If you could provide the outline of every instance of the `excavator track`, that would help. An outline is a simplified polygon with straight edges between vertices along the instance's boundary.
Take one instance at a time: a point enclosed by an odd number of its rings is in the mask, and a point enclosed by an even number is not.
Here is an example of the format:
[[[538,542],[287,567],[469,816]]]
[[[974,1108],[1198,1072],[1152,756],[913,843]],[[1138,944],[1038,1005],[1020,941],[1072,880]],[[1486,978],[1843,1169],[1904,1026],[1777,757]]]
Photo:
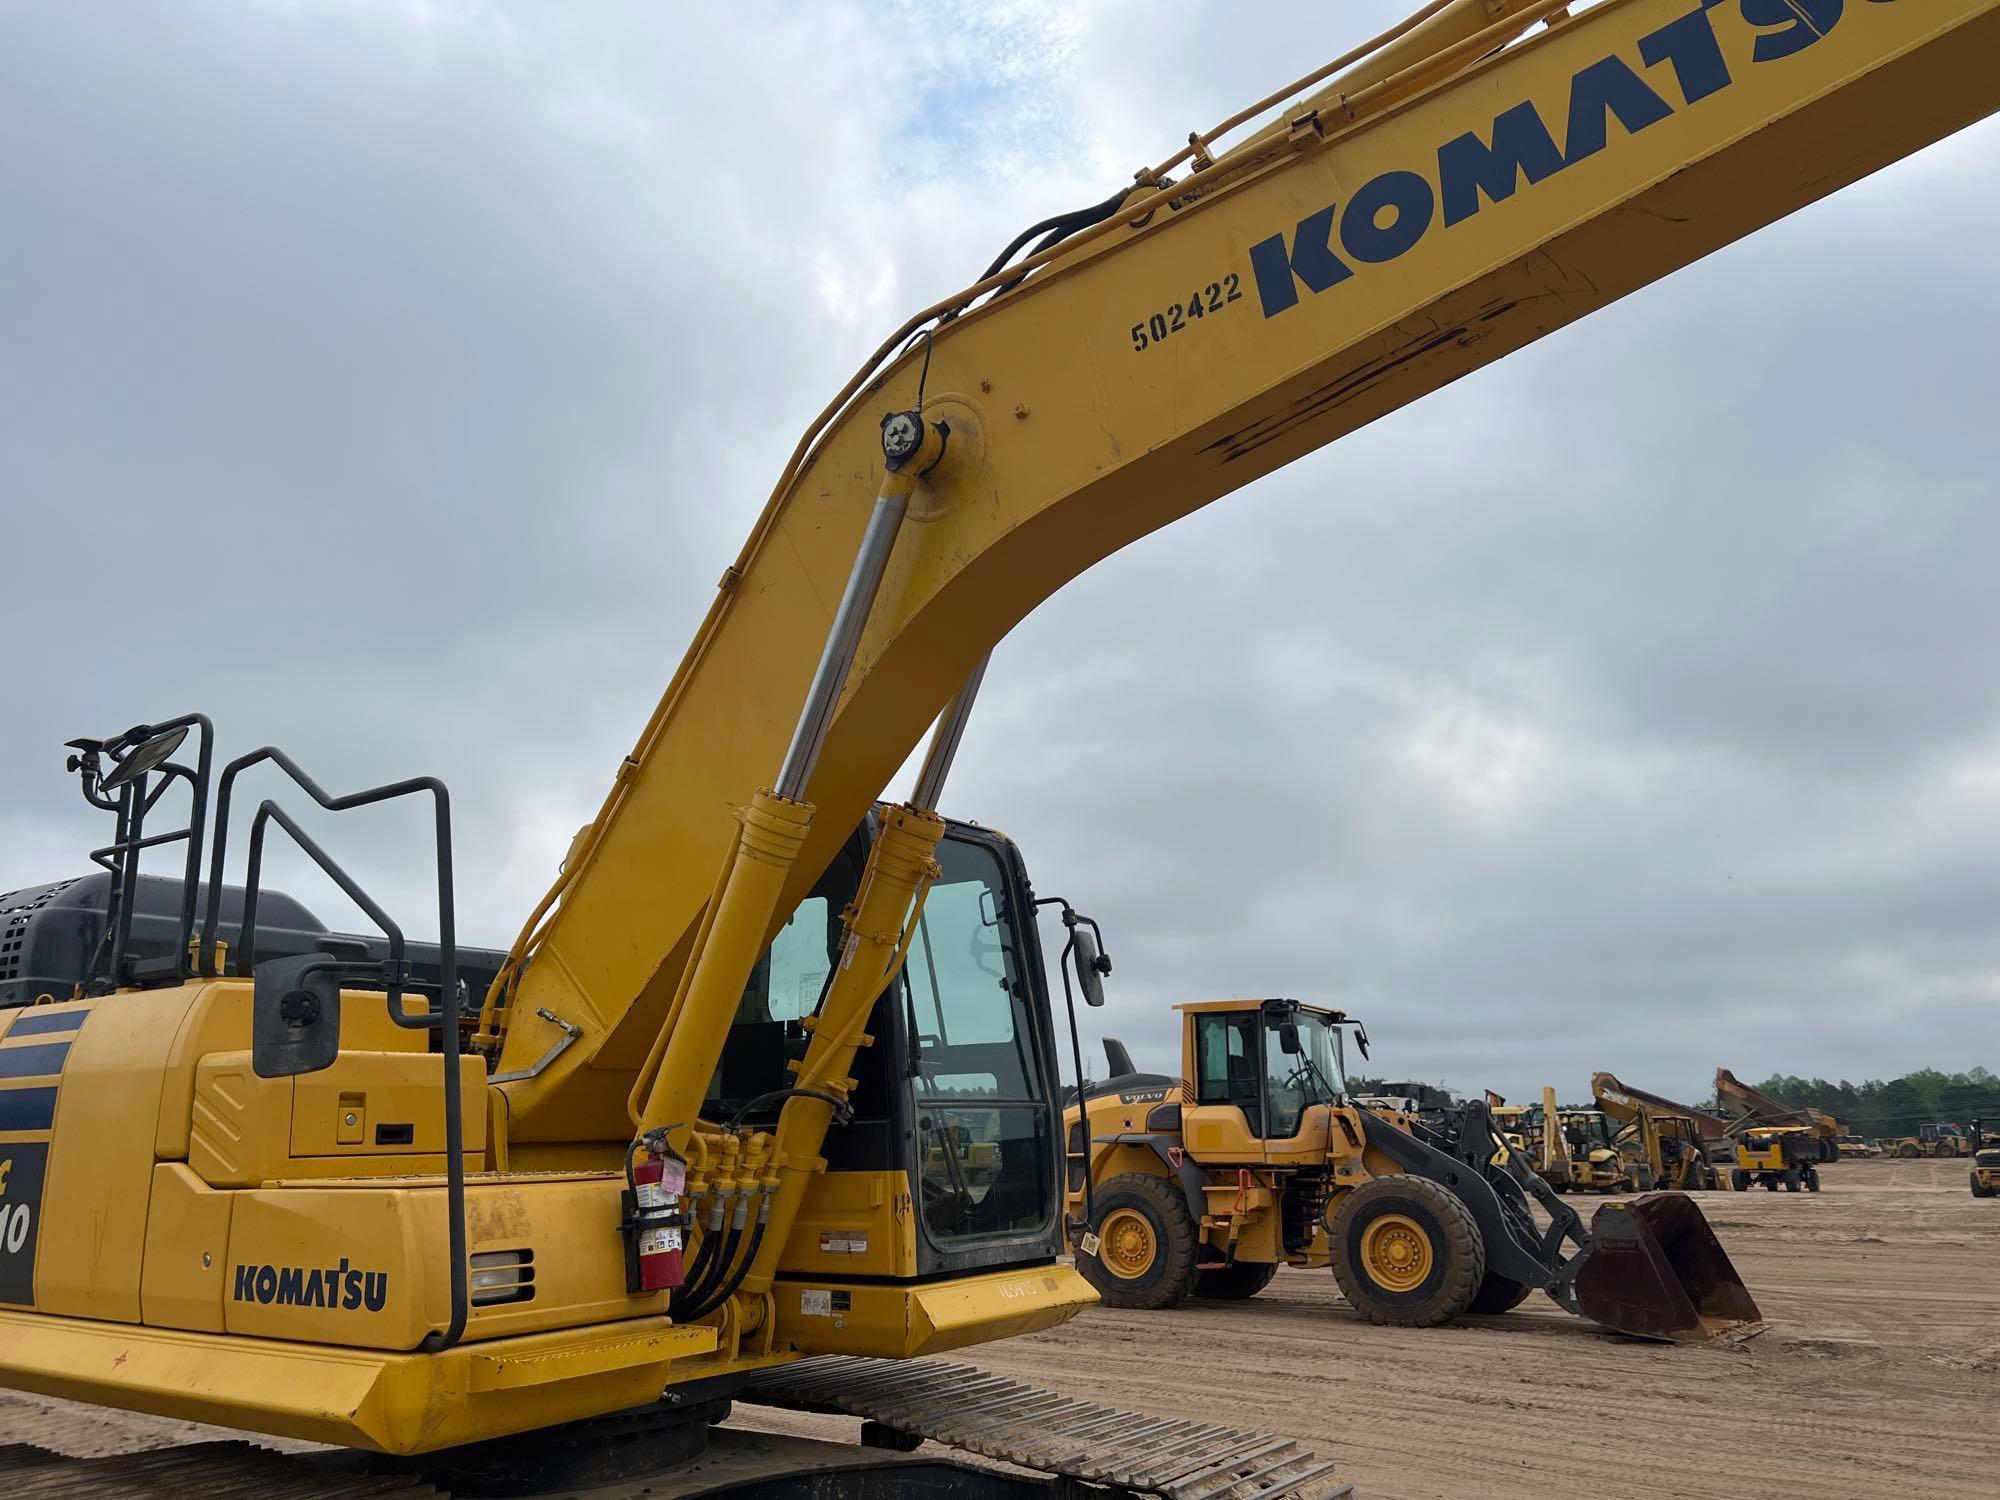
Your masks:
[[[1221,1425],[1151,1417],[1075,1399],[965,1365],[939,1361],[820,1356],[761,1371],[740,1394],[748,1402],[805,1411],[853,1414],[910,1437],[923,1438],[1049,1475],[1181,1500],[1332,1500],[1352,1494],[1351,1486],[1336,1482],[1333,1463],[1319,1458],[1291,1438]]]
[[[192,1497],[254,1497],[258,1500],[373,1500],[380,1496],[401,1500],[429,1500],[442,1492],[410,1475],[331,1474],[299,1457],[237,1441],[213,1441],[98,1457],[77,1458],[29,1444],[0,1444],[0,1485],[11,1500],[182,1500]]]

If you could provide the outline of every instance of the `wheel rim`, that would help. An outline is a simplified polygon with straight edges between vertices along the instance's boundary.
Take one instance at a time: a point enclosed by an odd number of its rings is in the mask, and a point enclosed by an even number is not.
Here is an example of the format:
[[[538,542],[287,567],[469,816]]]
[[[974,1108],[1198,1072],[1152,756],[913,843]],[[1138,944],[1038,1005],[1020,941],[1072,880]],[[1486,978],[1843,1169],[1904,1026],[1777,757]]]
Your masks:
[[[1389,1213],[1372,1220],[1363,1230],[1360,1247],[1361,1261],[1371,1279],[1386,1290],[1397,1293],[1411,1292],[1422,1286],[1432,1273],[1434,1256],[1430,1238],[1416,1221],[1406,1215]]]
[[[1158,1253],[1157,1239],[1152,1224],[1144,1215],[1135,1210],[1121,1208],[1108,1215],[1100,1232],[1099,1261],[1115,1276],[1123,1280],[1132,1280],[1142,1276],[1152,1268]]]

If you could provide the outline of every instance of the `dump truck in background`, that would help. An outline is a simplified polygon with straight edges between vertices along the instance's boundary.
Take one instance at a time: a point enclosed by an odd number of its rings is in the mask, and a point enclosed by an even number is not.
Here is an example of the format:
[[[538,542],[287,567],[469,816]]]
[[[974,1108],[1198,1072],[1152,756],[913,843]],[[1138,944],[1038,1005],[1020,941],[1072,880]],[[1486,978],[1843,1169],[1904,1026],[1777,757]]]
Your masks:
[[[1742,1082],[1727,1068],[1716,1069],[1715,1085],[1719,1109],[1732,1120],[1728,1130],[1733,1137],[1752,1125],[1794,1127],[1804,1131],[1811,1142],[1813,1163],[1824,1164],[1839,1160],[1838,1138],[1847,1131],[1844,1123],[1813,1106],[1796,1109]]]

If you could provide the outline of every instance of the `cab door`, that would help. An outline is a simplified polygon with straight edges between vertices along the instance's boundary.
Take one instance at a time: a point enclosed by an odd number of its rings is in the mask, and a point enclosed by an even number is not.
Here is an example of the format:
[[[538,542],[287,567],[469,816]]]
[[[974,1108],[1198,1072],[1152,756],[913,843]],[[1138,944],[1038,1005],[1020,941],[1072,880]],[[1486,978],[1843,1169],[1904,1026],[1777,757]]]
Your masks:
[[[1188,1045],[1194,1064],[1192,1099],[1182,1112],[1182,1133],[1188,1151],[1203,1164],[1259,1164],[1266,1160],[1261,1013],[1254,1010],[1187,1013]]]

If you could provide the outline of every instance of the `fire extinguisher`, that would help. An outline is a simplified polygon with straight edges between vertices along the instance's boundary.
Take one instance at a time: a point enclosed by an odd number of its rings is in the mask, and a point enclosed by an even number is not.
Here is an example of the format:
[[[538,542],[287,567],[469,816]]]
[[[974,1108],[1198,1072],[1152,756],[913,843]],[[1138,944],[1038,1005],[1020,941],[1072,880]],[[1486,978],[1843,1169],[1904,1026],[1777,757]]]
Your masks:
[[[620,1226],[625,1238],[628,1294],[640,1294],[670,1290],[682,1286],[685,1222],[681,1207],[686,1179],[686,1162],[669,1145],[664,1131],[653,1131],[628,1151],[624,1219]]]

